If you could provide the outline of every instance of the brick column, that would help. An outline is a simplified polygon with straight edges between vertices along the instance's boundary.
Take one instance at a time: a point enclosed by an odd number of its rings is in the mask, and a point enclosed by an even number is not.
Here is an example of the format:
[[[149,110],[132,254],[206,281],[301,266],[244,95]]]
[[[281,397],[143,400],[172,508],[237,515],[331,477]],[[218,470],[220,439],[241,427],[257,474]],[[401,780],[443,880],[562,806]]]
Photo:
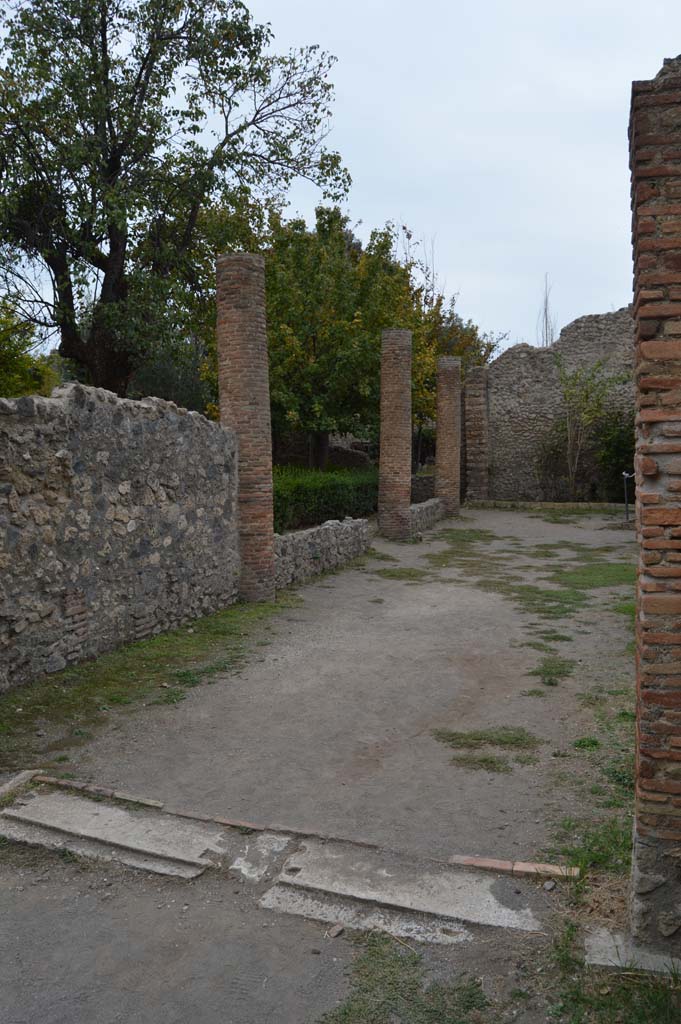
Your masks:
[[[240,596],[247,601],[273,600],[274,596],[274,551],[272,462],[268,358],[266,328],[264,258],[260,255],[239,253],[217,257],[217,336],[220,421],[236,432],[238,438],[239,528],[241,564]]]
[[[639,542],[639,565],[636,631],[637,657],[637,727],[636,800],[631,903],[632,930],[638,940],[671,954],[681,955],[681,64],[668,61],[657,79],[633,84],[630,130],[633,217],[637,409],[636,444],[636,507]]]
[[[408,539],[411,534],[410,504],[411,500],[412,425],[411,420],[411,382],[412,336],[409,330],[385,330],[382,335],[381,370],[379,487],[378,508],[379,531],[390,539]]]
[[[450,356],[443,356],[438,359],[437,370],[436,455],[435,496],[442,500],[446,515],[457,515],[460,507],[461,409],[461,360]]]
[[[489,444],[487,379],[488,371],[486,366],[472,368],[468,371],[464,393],[466,458],[466,498],[472,500],[486,500],[489,494],[488,450]]]

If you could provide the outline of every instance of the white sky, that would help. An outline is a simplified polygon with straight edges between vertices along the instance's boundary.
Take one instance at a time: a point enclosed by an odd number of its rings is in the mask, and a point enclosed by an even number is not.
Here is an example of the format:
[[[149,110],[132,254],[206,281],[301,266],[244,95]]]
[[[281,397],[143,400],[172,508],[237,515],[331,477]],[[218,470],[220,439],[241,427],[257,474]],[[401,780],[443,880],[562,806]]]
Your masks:
[[[627,130],[631,80],[654,77],[665,58],[681,53],[681,3],[677,0],[577,0],[558,4],[549,0],[457,0],[249,0],[254,19],[273,24],[276,50],[316,42],[339,58],[332,77],[337,91],[330,146],[340,151],[354,181],[346,207],[360,237],[389,220],[407,224],[418,238],[434,239],[436,269],[448,292],[458,292],[458,313],[471,317],[485,330],[510,331],[509,343],[536,341],[544,273],[548,271],[553,287],[550,303],[559,328],[578,316],[619,308],[632,298]],[[320,193],[302,182],[292,189],[290,211],[311,218]]]

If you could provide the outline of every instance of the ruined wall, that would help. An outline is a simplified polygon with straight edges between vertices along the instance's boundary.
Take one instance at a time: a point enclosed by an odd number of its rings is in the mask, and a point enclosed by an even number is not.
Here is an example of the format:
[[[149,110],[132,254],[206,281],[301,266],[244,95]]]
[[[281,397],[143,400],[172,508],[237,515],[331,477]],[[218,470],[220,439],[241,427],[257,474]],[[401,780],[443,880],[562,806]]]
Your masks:
[[[423,502],[411,505],[409,510],[410,518],[411,535],[415,536],[433,527],[438,521],[447,515],[444,503],[441,498],[432,498]]]
[[[489,367],[487,373],[487,456],[480,444],[482,404],[479,380],[475,378],[471,396],[467,385],[466,412],[466,439],[468,470],[468,496],[472,498],[542,500],[546,498],[541,489],[535,468],[542,441],[561,409],[562,399],[555,354],[561,355],[567,370],[590,366],[600,360],[611,374],[628,376],[627,382],[618,386],[613,394],[613,403],[633,410],[634,398],[633,372],[634,326],[629,308],[624,308],[612,313],[581,317],[563,329],[557,342],[550,348],[537,348],[524,344],[515,346],[502,353]],[[484,467],[479,465],[481,459],[486,461],[488,479],[485,494]]]
[[[370,542],[368,520],[347,518],[343,521],[331,520],[312,528],[274,535],[275,563],[275,583],[277,590],[295,583],[303,582],[323,572],[334,570],[366,552]]]
[[[237,595],[239,563],[236,523],[236,442],[233,433],[197,414],[156,399],[124,401],[105,391],[71,385],[57,390],[52,398],[29,397],[0,401],[0,690],[211,612],[230,604]]]

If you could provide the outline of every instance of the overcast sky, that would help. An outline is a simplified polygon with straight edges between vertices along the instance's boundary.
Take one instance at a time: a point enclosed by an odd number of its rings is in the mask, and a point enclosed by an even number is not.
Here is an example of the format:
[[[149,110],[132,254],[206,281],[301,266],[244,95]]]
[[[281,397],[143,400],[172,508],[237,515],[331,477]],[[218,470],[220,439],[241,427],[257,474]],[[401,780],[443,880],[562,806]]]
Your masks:
[[[550,275],[552,311],[559,328],[579,316],[618,308],[631,300],[631,264],[627,130],[631,80],[654,77],[665,58],[681,53],[681,3],[677,0],[576,0],[558,4],[549,0],[468,0],[250,0],[248,5],[257,21],[270,21],[278,49],[315,42],[339,58],[334,71],[336,102],[330,145],[340,151],[354,181],[346,207],[360,237],[389,220],[409,225],[417,238],[434,239],[436,268],[447,291],[458,293],[458,312],[475,320],[485,330],[510,332],[508,344],[536,341],[544,273]],[[302,183],[292,190],[290,211],[311,218],[320,193]]]

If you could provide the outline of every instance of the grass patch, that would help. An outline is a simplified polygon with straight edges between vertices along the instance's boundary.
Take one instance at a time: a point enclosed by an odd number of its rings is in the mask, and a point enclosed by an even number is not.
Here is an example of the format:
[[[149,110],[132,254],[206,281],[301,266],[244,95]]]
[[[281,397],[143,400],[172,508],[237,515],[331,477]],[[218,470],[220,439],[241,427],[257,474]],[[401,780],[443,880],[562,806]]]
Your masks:
[[[544,742],[522,727],[500,726],[495,728],[462,732],[440,729],[433,730],[432,734],[435,739],[455,749],[478,749],[485,746],[493,746],[505,749],[516,749],[535,750]]]
[[[427,982],[422,956],[410,949],[400,947],[386,935],[371,933],[355,940],[360,950],[351,967],[349,995],[339,1006],[319,1019],[319,1024],[467,1024],[481,1020],[477,1012],[486,1007],[487,1002],[478,980],[464,979],[455,983]]]
[[[520,695],[526,697],[538,697],[542,698],[547,696],[546,691],[535,688],[520,691]]]
[[[569,642],[574,638],[569,635],[551,630],[549,631],[540,632],[538,635],[540,639],[548,643],[565,642]]]
[[[530,766],[538,764],[540,760],[536,755],[528,753],[522,753],[514,756],[515,763],[522,766]]]
[[[539,677],[543,685],[548,686],[557,686],[560,680],[569,677],[573,672],[575,663],[573,659],[569,659],[554,655],[548,655],[542,659],[539,666],[529,672],[528,675]]]
[[[567,549],[567,565],[563,568],[556,567],[544,580],[545,585],[526,582],[526,577],[518,574],[517,551],[502,551],[497,544],[503,539],[488,530],[469,528],[440,530],[436,539],[447,542],[444,551],[427,553],[422,556],[434,569],[456,567],[466,575],[461,582],[510,599],[523,612],[539,619],[563,619],[573,616],[589,603],[591,590],[598,588],[634,584],[635,568],[628,563],[607,561],[606,557],[614,550],[611,546],[594,547],[573,542],[565,542],[554,545],[539,545],[524,552],[542,561],[549,557],[557,558]],[[551,642],[558,636],[563,640],[571,640],[568,636],[552,631]],[[480,550],[480,544],[486,545],[485,550]]]
[[[663,976],[630,968],[625,971],[613,971],[591,967],[587,969],[574,950],[578,932],[574,923],[569,923],[554,942],[553,959],[562,974],[559,986],[558,1002],[551,1010],[551,1019],[563,1021],[567,1024],[656,1024],[676,1024],[681,1018],[681,979],[676,971]]]
[[[299,598],[286,593],[274,604],[236,604],[211,616],[196,620],[188,626],[128,645],[95,660],[47,677],[21,689],[0,696],[0,764],[12,767],[25,762],[34,750],[41,748],[35,739],[36,729],[43,723],[58,727],[63,738],[50,744],[50,749],[77,744],[91,737],[93,725],[101,724],[110,708],[130,705],[140,701],[170,704],[183,699],[185,687],[191,687],[217,673],[235,670],[243,664],[253,644],[276,613],[299,604]],[[162,683],[173,683],[167,688],[159,689]]]
[[[601,745],[600,741],[596,737],[586,736],[587,737],[582,737],[574,741],[573,746],[575,749],[582,750],[594,750],[599,749]]]
[[[636,601],[632,599],[630,600],[624,600],[616,602],[612,607],[612,610],[616,613],[624,615],[629,618],[631,627],[633,630],[635,626],[636,608]]]
[[[583,823],[570,818],[563,819],[557,830],[555,844],[550,851],[550,856],[558,856],[565,859],[569,866],[579,867],[583,876],[590,869],[620,874],[629,871],[631,852],[631,820],[630,815],[619,817],[613,817],[597,823]]]
[[[454,766],[474,770],[478,770],[487,771],[493,773],[511,773],[512,767],[507,758],[498,755],[490,754],[475,754],[469,753],[455,755],[451,757],[449,763]]]
[[[384,579],[423,582],[430,578],[430,574],[427,570],[411,567],[397,567],[374,570],[371,573]]]
[[[385,562],[396,562],[400,560],[397,557],[372,547],[371,547],[366,550],[366,555],[372,559]]]
[[[550,581],[563,587],[574,588],[581,590],[628,585],[634,587],[636,580],[636,567],[628,562],[597,561],[574,568],[557,570],[548,577]]]

